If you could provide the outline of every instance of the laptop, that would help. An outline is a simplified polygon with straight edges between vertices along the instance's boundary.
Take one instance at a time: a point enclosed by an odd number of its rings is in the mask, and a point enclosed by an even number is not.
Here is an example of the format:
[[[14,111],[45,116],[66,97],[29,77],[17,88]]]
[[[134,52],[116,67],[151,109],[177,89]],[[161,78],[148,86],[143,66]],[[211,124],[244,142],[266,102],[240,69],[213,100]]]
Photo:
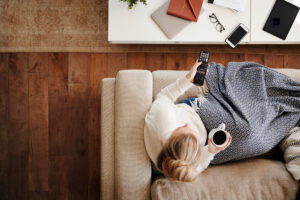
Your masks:
[[[169,1],[168,1],[159,8],[153,13],[152,13],[151,17],[153,20],[159,27],[166,36],[170,39],[174,38],[174,37],[190,24],[193,23],[193,22],[177,17],[170,15],[167,14],[167,12],[169,5]],[[202,7],[199,16],[204,12]]]

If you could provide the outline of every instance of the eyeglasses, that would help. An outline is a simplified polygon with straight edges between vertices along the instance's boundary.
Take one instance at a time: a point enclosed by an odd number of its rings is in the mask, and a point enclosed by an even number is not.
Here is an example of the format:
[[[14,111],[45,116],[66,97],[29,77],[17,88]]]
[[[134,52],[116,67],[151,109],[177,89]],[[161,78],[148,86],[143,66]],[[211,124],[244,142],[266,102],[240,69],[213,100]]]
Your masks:
[[[213,12],[210,16],[209,14],[210,22],[214,23],[218,23],[216,25],[216,30],[219,32],[221,32],[225,30],[225,28],[220,22],[217,17]]]

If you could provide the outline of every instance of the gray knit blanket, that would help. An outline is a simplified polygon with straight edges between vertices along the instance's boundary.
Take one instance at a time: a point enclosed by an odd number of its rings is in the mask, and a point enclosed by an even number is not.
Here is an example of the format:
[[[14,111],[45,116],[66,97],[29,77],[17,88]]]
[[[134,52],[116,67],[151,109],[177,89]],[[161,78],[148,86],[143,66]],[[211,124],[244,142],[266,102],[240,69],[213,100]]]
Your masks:
[[[267,152],[277,145],[285,136],[289,130],[299,124],[300,114],[300,82],[295,81],[287,76],[269,68],[252,62],[230,62],[226,68],[220,64],[212,63],[209,68],[209,72],[206,78],[209,90],[206,100],[201,105],[198,113],[208,131],[216,127],[221,123],[226,123],[226,129],[232,134],[232,143],[228,148],[215,155],[212,164],[218,164],[230,161],[243,159],[263,154]]]

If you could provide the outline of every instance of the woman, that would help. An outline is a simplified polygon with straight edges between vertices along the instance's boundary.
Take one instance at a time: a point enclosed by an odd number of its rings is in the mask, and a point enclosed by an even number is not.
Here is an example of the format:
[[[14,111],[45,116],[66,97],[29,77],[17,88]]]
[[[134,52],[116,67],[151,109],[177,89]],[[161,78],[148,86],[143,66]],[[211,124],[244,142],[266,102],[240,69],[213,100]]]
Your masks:
[[[231,136],[226,147],[215,147],[210,139],[208,142],[208,146],[204,146],[207,138],[207,132],[200,118],[193,108],[186,104],[175,104],[176,99],[192,86],[197,67],[202,63],[196,62],[187,75],[179,79],[162,90],[157,96],[145,118],[145,143],[147,151],[151,159],[158,169],[163,172],[167,178],[183,181],[191,181],[209,165],[215,154],[225,149],[231,143]],[[205,84],[204,89],[207,87]]]
[[[266,153],[278,144],[293,127],[299,125],[300,119],[300,82],[295,81],[287,76],[267,67],[251,62],[230,62],[226,68],[219,64],[211,63],[203,88],[205,97],[201,96],[195,99],[190,105],[186,103],[174,104],[177,98],[193,85],[193,80],[199,63],[195,63],[187,75],[179,79],[162,90],[157,96],[145,118],[144,136],[146,149],[155,166],[168,178],[183,181],[191,181],[211,163],[218,164],[234,160],[239,160],[252,157]],[[208,141],[208,145],[204,146],[207,136],[207,131],[217,127],[220,123],[226,123],[226,128],[231,134],[233,139],[231,145],[231,137],[228,132],[230,139],[224,148],[218,148],[213,145],[212,141]]]

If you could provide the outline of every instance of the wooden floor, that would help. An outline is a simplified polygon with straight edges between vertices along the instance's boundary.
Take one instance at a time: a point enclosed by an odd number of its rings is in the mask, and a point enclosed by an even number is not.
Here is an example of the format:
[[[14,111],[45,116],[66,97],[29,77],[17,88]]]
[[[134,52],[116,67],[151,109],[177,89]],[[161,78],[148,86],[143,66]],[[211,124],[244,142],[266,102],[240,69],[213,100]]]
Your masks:
[[[101,79],[105,77],[114,77],[120,69],[147,69],[152,71],[159,69],[171,69],[184,70],[190,68],[198,54],[190,53],[179,54],[175,53],[101,53],[97,54],[83,53],[5,53],[0,55],[0,199],[25,199],[99,199],[100,193],[100,122],[100,97]],[[261,63],[271,67],[300,68],[300,55],[294,54],[285,55],[263,54],[216,53],[212,52],[211,60],[225,64],[229,61],[240,61],[249,60]]]

